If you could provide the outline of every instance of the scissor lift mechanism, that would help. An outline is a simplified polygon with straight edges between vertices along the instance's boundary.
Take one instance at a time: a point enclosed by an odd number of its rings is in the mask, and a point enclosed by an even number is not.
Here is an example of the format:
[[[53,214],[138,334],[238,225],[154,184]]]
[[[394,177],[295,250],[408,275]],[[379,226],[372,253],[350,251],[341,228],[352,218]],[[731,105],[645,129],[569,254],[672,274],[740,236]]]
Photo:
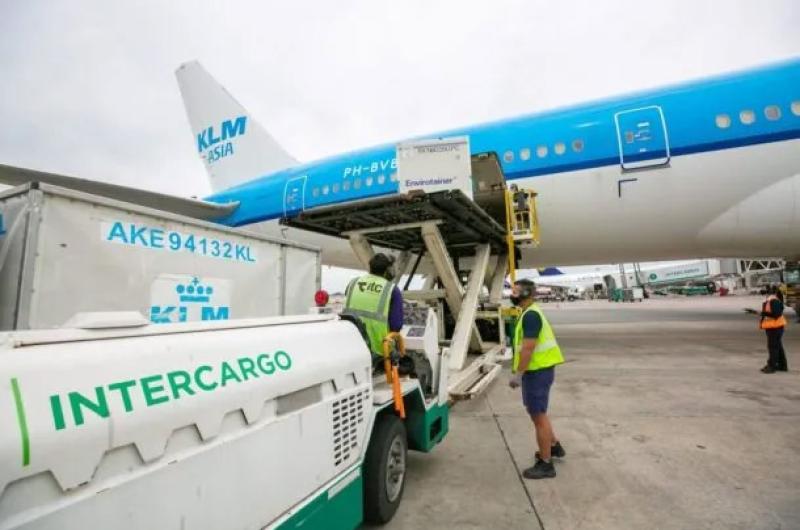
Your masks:
[[[489,287],[490,300],[499,303],[509,263],[507,256],[508,243],[506,228],[460,191],[453,190],[426,194],[396,195],[363,200],[341,205],[314,208],[282,221],[285,225],[337,237],[348,238],[355,253],[366,269],[373,254],[373,245],[401,251],[396,266],[398,275],[406,272],[414,255],[418,258],[410,274],[414,274],[422,257],[427,251],[443,289],[432,289],[434,278],[429,277],[423,291],[406,291],[407,298],[421,300],[444,299],[456,321],[449,347],[450,369],[462,372],[451,387],[451,396],[466,397],[482,388],[498,373],[500,366],[496,361],[505,349],[503,343],[488,349],[482,342],[475,323],[478,312],[478,298],[484,283]],[[472,259],[471,270],[465,286],[457,273],[456,260]],[[484,354],[465,369],[470,346],[473,351]]]

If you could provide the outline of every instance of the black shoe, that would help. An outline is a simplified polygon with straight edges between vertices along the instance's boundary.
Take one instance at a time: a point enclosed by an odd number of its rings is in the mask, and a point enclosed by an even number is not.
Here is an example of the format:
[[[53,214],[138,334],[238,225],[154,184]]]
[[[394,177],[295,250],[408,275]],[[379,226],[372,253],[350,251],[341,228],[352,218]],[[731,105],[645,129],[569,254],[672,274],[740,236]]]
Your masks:
[[[769,366],[765,366],[765,367],[761,369],[761,372],[767,374],[772,374],[776,372],[777,371],[773,368]]]
[[[556,474],[555,468],[552,462],[546,462],[542,460],[538,460],[534,466],[524,470],[522,474],[524,478],[533,480],[547,478],[554,478]]]
[[[784,372],[788,372],[788,367],[779,367],[781,368],[777,368],[776,371]]]
[[[551,457],[559,458],[563,458],[566,456],[566,452],[560,442],[560,441],[551,447]],[[541,460],[540,452],[536,450],[535,455],[535,460],[537,461]]]

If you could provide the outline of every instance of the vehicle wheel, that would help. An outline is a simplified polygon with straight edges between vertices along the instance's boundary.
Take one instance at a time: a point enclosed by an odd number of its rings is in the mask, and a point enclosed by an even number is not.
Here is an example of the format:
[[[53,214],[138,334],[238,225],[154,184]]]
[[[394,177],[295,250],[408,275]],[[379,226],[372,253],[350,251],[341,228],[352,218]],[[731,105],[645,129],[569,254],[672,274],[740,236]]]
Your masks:
[[[404,423],[395,414],[389,413],[378,417],[373,428],[373,434],[366,454],[364,466],[364,511],[365,521],[372,524],[384,524],[391,520],[400,504],[404,489],[406,474],[407,450],[407,435]]]

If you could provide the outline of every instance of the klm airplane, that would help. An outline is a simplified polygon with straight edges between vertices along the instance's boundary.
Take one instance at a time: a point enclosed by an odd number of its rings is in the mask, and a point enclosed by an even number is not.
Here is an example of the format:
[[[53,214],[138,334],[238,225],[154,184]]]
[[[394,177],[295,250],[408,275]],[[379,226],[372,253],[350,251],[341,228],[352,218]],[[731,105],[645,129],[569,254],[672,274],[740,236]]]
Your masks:
[[[424,138],[469,136],[475,184],[498,179],[537,191],[541,234],[540,247],[523,251],[521,267],[529,268],[546,266],[715,257],[800,257],[800,58],[774,65],[542,113],[428,135]],[[90,191],[238,226],[257,224],[262,231],[322,246],[324,264],[360,267],[347,241],[280,225],[278,220],[309,209],[398,193],[395,144],[382,145],[309,163],[299,163],[215,80],[195,61],[180,66],[176,73],[193,133],[193,144],[210,177],[214,193],[204,201],[193,201],[16,168],[0,167],[0,180],[13,184],[34,179],[78,186]],[[480,160],[496,160],[495,164],[482,164]]]
[[[426,138],[468,136],[473,157],[494,154],[505,181],[538,191],[541,246],[523,252],[523,267],[677,259],[699,257],[800,256],[800,59],[784,63],[582,105],[454,130],[433,133]],[[205,164],[215,191],[208,201],[239,206],[220,221],[235,226],[265,221],[278,233],[277,219],[306,209],[398,193],[394,143],[304,164],[298,163],[196,62],[182,65],[176,72],[199,155]],[[287,237],[322,245],[324,262],[342,266],[358,266],[346,241],[283,227]]]

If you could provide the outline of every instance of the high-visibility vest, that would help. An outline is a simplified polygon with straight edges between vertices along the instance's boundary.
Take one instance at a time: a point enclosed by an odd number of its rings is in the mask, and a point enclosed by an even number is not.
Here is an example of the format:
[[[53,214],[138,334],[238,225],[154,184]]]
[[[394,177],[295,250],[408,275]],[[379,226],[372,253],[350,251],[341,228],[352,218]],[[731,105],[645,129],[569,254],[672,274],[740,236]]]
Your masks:
[[[531,304],[522,313],[519,317],[516,323],[514,336],[513,371],[518,373],[518,368],[524,335],[523,328],[523,319],[526,313],[532,311],[537,312],[542,322],[542,326],[538,336],[535,348],[529,364],[525,371],[533,371],[551,367],[560,364],[564,362],[563,356],[552,329],[549,322],[540,308],[535,304]]]
[[[371,274],[353,279],[348,286],[345,310],[359,317],[365,326],[369,341],[369,345],[373,354],[383,356],[383,340],[389,332],[388,320],[391,294],[393,289],[393,284],[384,278]]]
[[[776,318],[769,316],[762,316],[760,323],[760,329],[774,329],[786,327],[787,322],[784,316],[782,315]],[[763,313],[771,314],[771,301],[778,299],[774,294],[767,297],[767,298],[762,307]]]

